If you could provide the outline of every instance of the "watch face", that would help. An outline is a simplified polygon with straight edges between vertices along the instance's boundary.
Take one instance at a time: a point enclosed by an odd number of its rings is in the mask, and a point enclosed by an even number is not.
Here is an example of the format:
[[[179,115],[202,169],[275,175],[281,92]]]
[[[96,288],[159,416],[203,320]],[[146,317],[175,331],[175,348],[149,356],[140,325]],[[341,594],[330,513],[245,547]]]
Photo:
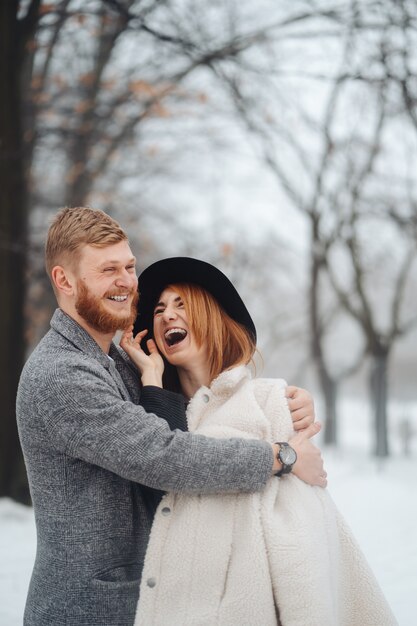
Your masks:
[[[281,446],[280,452],[279,455],[281,462],[285,465],[292,465],[295,463],[296,459],[296,454],[294,450],[289,446]]]

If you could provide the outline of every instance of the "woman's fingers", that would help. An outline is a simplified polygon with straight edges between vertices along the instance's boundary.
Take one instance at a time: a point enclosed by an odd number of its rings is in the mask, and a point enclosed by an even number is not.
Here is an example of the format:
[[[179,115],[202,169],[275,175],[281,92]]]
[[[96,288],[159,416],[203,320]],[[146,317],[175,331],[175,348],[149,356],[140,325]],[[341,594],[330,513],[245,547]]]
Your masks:
[[[294,429],[298,431],[304,429],[314,422],[315,418],[314,401],[312,395],[305,389],[294,386],[287,386],[286,393],[287,401],[294,427]]]
[[[120,342],[120,344],[123,348],[130,343],[131,343],[132,337],[132,331],[125,331],[122,335]]]
[[[293,471],[296,476],[305,482],[311,485],[317,485],[323,487],[327,487],[327,473],[324,469],[323,461],[320,450],[311,442],[311,438],[319,432],[321,428],[321,423],[315,423],[308,426],[304,431],[298,431],[296,435],[290,439],[290,443],[297,453],[297,460],[294,466]]]
[[[136,343],[140,343],[144,337],[145,337],[149,330],[145,329],[136,334],[137,335],[133,338]]]
[[[131,327],[131,330],[128,330],[123,333],[120,343],[121,347],[127,352],[132,349],[138,350],[142,351],[140,344],[143,339],[149,330],[145,329],[137,333],[135,337],[133,335],[133,327]]]
[[[322,426],[320,422],[313,422],[315,423],[311,424],[306,428],[298,433],[298,437],[301,438],[305,439],[309,439],[318,434],[321,430]]]
[[[150,354],[157,353],[158,351],[155,341],[153,339],[149,339],[146,343]]]

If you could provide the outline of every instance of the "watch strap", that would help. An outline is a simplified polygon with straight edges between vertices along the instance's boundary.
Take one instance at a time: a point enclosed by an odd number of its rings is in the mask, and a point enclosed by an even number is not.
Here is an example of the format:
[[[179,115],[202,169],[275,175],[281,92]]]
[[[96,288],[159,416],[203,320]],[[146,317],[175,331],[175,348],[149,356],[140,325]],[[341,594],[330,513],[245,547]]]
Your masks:
[[[275,471],[275,476],[279,477],[286,474],[290,473],[297,458],[295,451],[294,450],[295,458],[294,462],[290,464],[286,464],[282,459],[280,455],[281,449],[287,447],[292,449],[288,442],[274,442],[281,447],[277,454],[277,458],[281,464],[282,465],[281,469],[276,472]]]

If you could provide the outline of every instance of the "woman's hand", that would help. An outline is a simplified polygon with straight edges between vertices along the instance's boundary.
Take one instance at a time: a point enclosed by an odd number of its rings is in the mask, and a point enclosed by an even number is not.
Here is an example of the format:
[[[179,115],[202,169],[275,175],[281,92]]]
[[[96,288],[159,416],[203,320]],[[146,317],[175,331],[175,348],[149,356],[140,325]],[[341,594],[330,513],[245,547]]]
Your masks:
[[[292,473],[305,482],[311,485],[315,485],[323,487],[327,487],[327,473],[324,469],[323,460],[321,454],[320,449],[311,442],[311,438],[317,434],[321,429],[321,424],[316,422],[306,428],[298,432],[289,440],[289,444],[293,447],[297,454],[297,460],[293,466]]]
[[[150,354],[148,355],[143,351],[140,345],[148,331],[144,330],[140,332],[133,338],[133,326],[129,330],[124,332],[120,341],[120,345],[141,372],[141,379],[143,386],[150,385],[157,386],[162,388],[162,376],[164,369],[164,363],[162,358],[153,339],[147,340],[147,347]]]
[[[293,423],[293,427],[296,432],[302,430],[313,424],[315,420],[315,414],[313,397],[307,390],[294,386],[288,386],[286,390],[286,394],[288,405]]]

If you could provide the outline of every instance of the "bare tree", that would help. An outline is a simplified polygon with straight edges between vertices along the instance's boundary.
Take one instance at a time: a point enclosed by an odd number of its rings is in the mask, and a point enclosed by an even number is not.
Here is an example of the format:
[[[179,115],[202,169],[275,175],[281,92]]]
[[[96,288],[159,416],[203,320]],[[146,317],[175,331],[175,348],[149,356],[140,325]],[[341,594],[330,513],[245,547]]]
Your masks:
[[[186,3],[149,1],[144,3],[136,0],[98,2],[91,0],[71,12],[72,3],[50,5],[50,16],[54,26],[43,33],[39,40],[39,62],[35,65],[34,82],[42,91],[36,95],[40,102],[37,127],[39,164],[54,151],[56,169],[51,168],[56,181],[58,171],[65,182],[64,201],[67,205],[84,204],[91,200],[91,193],[98,189],[114,171],[116,160],[129,163],[133,156],[138,175],[142,168],[140,147],[143,142],[143,127],[152,126],[152,122],[169,117],[181,116],[181,110],[189,100],[197,101],[200,94],[194,93],[185,83],[190,75],[212,63],[230,62],[244,50],[255,45],[262,38],[265,26],[247,33],[225,28],[220,32],[208,29],[204,37],[203,28],[207,6],[203,1],[197,6]],[[49,190],[49,184],[44,184],[38,188],[38,201],[43,202],[42,187]],[[228,2],[218,6],[216,12],[227,14]],[[121,152],[129,152],[129,157],[125,159]]]
[[[249,3],[196,0],[88,0],[80,4],[74,0],[30,1],[20,3],[5,3],[2,9],[0,74],[6,87],[1,118],[1,194],[2,306],[3,350],[1,398],[4,412],[0,476],[6,494],[17,494],[18,489],[11,486],[17,473],[11,459],[16,457],[17,439],[14,424],[14,398],[24,350],[22,317],[25,257],[30,252],[31,297],[28,316],[47,321],[44,304],[46,281],[39,281],[39,254],[49,209],[66,204],[93,204],[117,214],[116,203],[128,198],[127,224],[140,234],[144,258],[153,256],[157,247],[140,226],[151,222],[138,202],[138,178],[144,188],[164,187],[167,177],[196,176],[197,168],[186,170],[184,153],[192,151],[194,129],[208,125],[208,111],[221,111],[224,127],[234,124],[236,107],[242,122],[238,132],[249,131],[262,158],[293,207],[305,218],[310,228],[308,313],[311,350],[327,403],[327,442],[336,439],[336,404],[338,383],[362,361],[364,351],[376,353],[382,326],[371,313],[374,335],[371,341],[363,323],[372,298],[369,277],[376,274],[362,241],[363,228],[377,211],[381,223],[396,224],[396,236],[409,247],[390,283],[398,290],[390,317],[398,322],[382,328],[394,340],[406,332],[413,320],[402,313],[408,285],[412,279],[410,232],[415,232],[415,192],[412,165],[405,181],[381,171],[381,158],[391,168],[392,135],[405,118],[415,133],[416,120],[415,57],[416,6],[412,1],[377,0],[366,3],[330,0]],[[335,369],[328,334],[346,314],[354,319],[363,339]],[[154,218],[158,213],[162,239],[170,239],[169,213],[150,191],[145,200]],[[184,237],[184,248],[194,251],[191,229]],[[399,202],[399,187],[404,181],[408,196]],[[280,256],[272,253],[272,239],[268,241],[271,259],[278,265]],[[225,268],[233,269],[231,256],[223,258]],[[340,281],[339,263],[347,278]],[[32,342],[39,337],[32,329]],[[361,303],[359,285],[365,295]]]
[[[344,249],[349,262],[348,272],[350,280],[341,281],[329,256],[327,267],[331,282],[341,304],[361,327],[367,353],[371,359],[370,376],[370,389],[375,418],[375,441],[374,450],[377,456],[383,457],[388,455],[387,421],[388,377],[390,357],[396,342],[413,328],[417,319],[412,309],[407,306],[407,294],[416,278],[415,261],[417,253],[413,215],[416,204],[416,189],[410,172],[404,173],[404,168],[397,169],[396,161],[389,158],[390,145],[389,137],[394,128],[403,127],[403,143],[394,148],[401,153],[405,163],[414,164],[416,159],[415,149],[409,149],[406,136],[412,129],[407,119],[407,112],[414,125],[410,108],[409,87],[414,77],[408,63],[414,52],[417,33],[417,13],[414,6],[405,2],[398,6],[390,2],[382,4],[384,18],[378,36],[361,77],[363,87],[374,106],[373,123],[368,115],[367,133],[362,138],[352,137],[345,151],[346,173],[343,186],[345,199],[343,206],[338,242]],[[387,235],[394,244],[395,253],[387,254],[385,244],[381,250],[378,239],[384,242]],[[377,236],[370,239],[364,234],[373,228]],[[398,65],[398,59],[404,60],[404,66]],[[384,281],[378,277],[384,271]]]
[[[11,459],[16,457],[18,445],[14,417],[14,399],[25,350],[23,319],[26,254],[31,253],[30,274],[31,296],[38,294],[38,302],[28,301],[28,316],[43,319],[46,282],[39,278],[41,241],[47,225],[45,208],[88,203],[111,185],[117,186],[127,169],[131,175],[142,172],[143,130],[154,122],[176,116],[186,102],[205,104],[198,89],[193,90],[186,83],[189,76],[211,65],[231,62],[245,50],[257,44],[262,38],[266,27],[238,30],[233,17],[238,5],[232,1],[216,5],[217,19],[206,20],[207,3],[143,1],[89,0],[81,4],[72,0],[55,0],[47,2],[34,1],[6,3],[2,10],[2,76],[4,93],[8,94],[7,115],[2,116],[2,182],[2,219],[1,246],[6,258],[2,266],[2,285],[5,295],[2,302],[4,345],[2,369],[6,374],[2,380],[1,401],[6,417],[1,421],[4,428],[1,478],[4,482],[4,495],[16,495],[16,488],[11,486],[17,473]],[[112,212],[113,208],[108,195],[98,205]],[[224,18],[224,27],[218,28],[221,14]],[[32,328],[29,337],[37,338]],[[31,238],[27,238],[29,224]]]
[[[326,404],[326,442],[336,441],[336,393],[339,382],[359,366],[366,353],[372,355],[371,391],[376,414],[376,453],[381,456],[387,455],[386,384],[387,352],[412,323],[411,319],[399,325],[398,320],[414,254],[413,246],[409,243],[397,276],[391,276],[392,303],[390,328],[382,334],[369,309],[370,285],[361,278],[370,271],[360,258],[357,240],[352,234],[353,224],[378,211],[387,220],[392,220],[392,214],[381,200],[382,190],[387,188],[387,180],[395,178],[381,171],[381,162],[390,167],[391,134],[398,123],[403,124],[407,113],[415,124],[415,59],[416,7],[411,3],[382,2],[334,4],[326,1],[309,4],[307,11],[303,3],[292,3],[284,19],[276,21],[268,34],[269,54],[262,73],[251,57],[246,57],[240,67],[225,72],[215,67],[216,75],[228,85],[232,99],[263,160],[268,166],[293,207],[304,215],[310,226],[310,259],[309,306],[311,347]],[[331,352],[325,347],[331,324],[343,311],[357,322],[362,338],[354,353],[345,351],[346,363],[336,372],[329,359]],[[355,277],[343,293],[337,286],[336,276],[345,271],[353,273]],[[350,260],[342,267],[332,251],[343,244]],[[362,312],[346,303],[360,299]],[[391,193],[391,210],[401,196]],[[408,187],[412,196],[416,191],[411,182]],[[389,304],[383,309],[389,317]],[[295,57],[295,45],[301,64]]]
[[[24,319],[23,312],[25,292],[25,279],[27,239],[28,193],[28,155],[25,140],[26,127],[23,111],[24,94],[30,87],[33,52],[30,42],[38,23],[40,0],[34,0],[28,3],[26,13],[21,15],[19,9],[19,2],[3,2],[0,8],[0,77],[1,91],[0,134],[0,252],[1,315],[0,324],[1,341],[0,382],[1,411],[0,430],[0,496],[8,496],[23,500],[27,498],[22,461],[15,420],[15,398],[18,381],[24,358]]]
[[[328,83],[326,98],[327,104],[323,108],[322,120],[315,120],[306,112],[298,112],[307,132],[316,134],[319,147],[312,150],[311,142],[303,146],[303,138],[290,134],[284,122],[280,121],[280,114],[262,100],[260,107],[254,100],[252,90],[247,89],[244,78],[236,72],[226,74],[216,70],[219,77],[229,85],[233,100],[248,130],[258,139],[262,158],[272,172],[294,207],[303,213],[310,223],[310,245],[309,316],[311,355],[315,362],[325,401],[326,421],[325,437],[326,443],[336,443],[336,411],[338,382],[352,372],[360,362],[363,355],[359,355],[338,373],[331,370],[327,362],[324,349],[324,337],[332,315],[322,315],[320,304],[321,296],[321,276],[326,268],[327,251],[337,233],[328,228],[329,216],[323,209],[323,198],[327,194],[325,180],[332,167],[333,145],[330,134],[335,114],[336,102],[343,87],[343,75],[350,44],[350,32],[344,37],[345,49],[341,55],[338,72],[333,75],[320,74],[320,78]],[[321,3],[321,9],[315,5],[303,12],[297,6],[277,23],[269,34],[269,44],[273,50],[273,41],[296,41],[303,38],[315,48],[318,36],[325,37],[331,42],[343,34],[342,26],[347,18],[344,9],[337,8],[330,3]],[[288,170],[279,145],[289,147],[291,154],[290,168],[295,160],[297,167],[296,175]],[[286,98],[282,96],[273,80],[270,84],[278,108],[287,106]],[[277,70],[267,69],[273,75],[287,74],[284,67]],[[307,194],[300,185],[300,177],[306,180]],[[269,94],[267,102],[272,100]]]

